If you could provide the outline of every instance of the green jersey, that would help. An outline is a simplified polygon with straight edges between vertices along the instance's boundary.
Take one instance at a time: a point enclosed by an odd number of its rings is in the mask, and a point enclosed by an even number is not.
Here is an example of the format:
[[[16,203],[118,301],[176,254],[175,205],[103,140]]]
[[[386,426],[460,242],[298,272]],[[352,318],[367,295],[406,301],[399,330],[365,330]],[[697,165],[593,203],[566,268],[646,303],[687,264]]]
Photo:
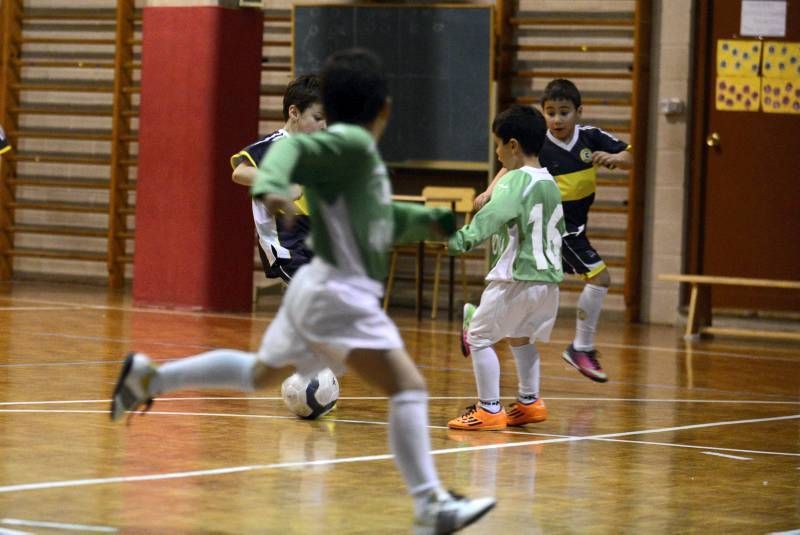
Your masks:
[[[307,135],[292,136],[271,147],[261,164],[258,177],[251,190],[253,197],[274,193],[289,197],[288,186],[291,181],[304,186],[310,214],[311,247],[317,256],[346,274],[369,279],[380,284],[367,284],[378,296],[382,291],[382,284],[388,272],[388,252],[393,244],[422,240],[430,237],[435,223],[448,232],[454,231],[454,215],[448,210],[407,203],[392,203],[391,186],[386,168],[379,154],[375,141],[368,131],[357,125],[338,123],[326,130]]]
[[[526,166],[509,172],[498,182],[492,193],[491,199],[475,216],[470,224],[458,230],[449,240],[448,247],[452,254],[468,251],[497,233],[507,233],[499,258],[488,274],[485,280],[516,281],[527,281],[559,284],[563,279],[561,256],[561,243],[565,228],[561,198],[558,186],[546,169],[536,168]]]

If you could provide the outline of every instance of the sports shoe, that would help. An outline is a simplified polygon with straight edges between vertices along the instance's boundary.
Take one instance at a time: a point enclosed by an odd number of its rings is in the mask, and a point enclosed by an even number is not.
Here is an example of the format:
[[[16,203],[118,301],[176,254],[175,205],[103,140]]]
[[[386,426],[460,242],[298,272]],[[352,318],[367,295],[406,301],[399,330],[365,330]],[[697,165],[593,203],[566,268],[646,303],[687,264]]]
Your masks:
[[[464,357],[468,357],[471,353],[471,349],[467,341],[467,335],[470,323],[477,307],[470,303],[465,303],[463,309],[463,318],[461,338],[461,352]]]
[[[422,511],[417,514],[414,524],[414,535],[426,535],[433,534],[437,535],[453,533],[477,521],[495,506],[496,500],[491,497],[469,499],[450,491],[434,491],[430,496]]]
[[[507,424],[507,418],[505,410],[502,407],[499,412],[495,414],[485,410],[477,404],[467,407],[464,414],[448,422],[448,427],[452,429],[473,430],[501,430],[506,428]]]
[[[590,379],[597,382],[605,382],[609,379],[601,367],[597,359],[598,352],[596,350],[584,351],[576,350],[571,343],[562,354],[562,358],[584,375]]]
[[[149,357],[139,353],[129,353],[126,357],[112,396],[110,415],[112,421],[117,421],[128,411],[132,411],[145,404],[145,411],[149,409],[153,401],[149,394],[149,384],[156,371]]]
[[[518,401],[511,404],[507,410],[507,425],[512,426],[521,426],[530,423],[537,423],[545,421],[549,415],[543,399],[538,399],[534,402],[529,404],[525,404]]]

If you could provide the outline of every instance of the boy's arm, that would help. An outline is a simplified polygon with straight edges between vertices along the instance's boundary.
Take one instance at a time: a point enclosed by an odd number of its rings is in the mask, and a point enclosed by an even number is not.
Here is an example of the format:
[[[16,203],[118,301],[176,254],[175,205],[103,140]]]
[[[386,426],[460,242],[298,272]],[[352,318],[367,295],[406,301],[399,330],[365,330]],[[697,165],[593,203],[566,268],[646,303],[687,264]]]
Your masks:
[[[585,130],[588,136],[590,147],[593,151],[592,158],[593,164],[606,167],[611,169],[615,168],[630,169],[633,165],[633,155],[631,146],[615,137],[611,134],[599,128],[591,127]]]
[[[232,174],[232,180],[236,183],[245,186],[252,186],[255,182],[258,173],[258,169],[246,163],[242,162],[235,167]]]
[[[603,151],[594,151],[592,155],[593,164],[597,165],[604,166],[610,169],[618,168],[626,170],[631,169],[634,163],[634,157],[630,147],[618,153],[611,153]]]
[[[418,204],[398,202],[392,202],[394,225],[393,243],[397,244],[414,242],[432,238],[449,237],[455,230],[455,216],[451,210],[443,208],[429,208]]]
[[[483,192],[476,197],[474,201],[473,206],[474,211],[478,211],[490,200],[492,192],[494,188],[498,182],[508,171],[504,166],[498,172],[493,179],[486,191]]]
[[[456,231],[450,238],[448,244],[448,252],[453,255],[469,251],[496,233],[505,224],[517,215],[522,192],[517,190],[520,188],[512,187],[515,181],[503,181],[497,183],[493,190],[491,199],[475,216],[469,224]]]

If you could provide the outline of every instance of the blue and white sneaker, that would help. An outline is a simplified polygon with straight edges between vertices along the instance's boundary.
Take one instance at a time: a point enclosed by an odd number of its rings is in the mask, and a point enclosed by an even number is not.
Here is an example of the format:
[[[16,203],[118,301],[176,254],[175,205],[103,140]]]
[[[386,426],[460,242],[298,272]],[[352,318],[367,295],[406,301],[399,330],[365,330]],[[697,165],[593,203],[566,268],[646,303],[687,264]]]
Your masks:
[[[149,385],[151,380],[156,373],[156,368],[152,363],[150,358],[141,353],[129,353],[126,357],[112,396],[110,415],[112,421],[118,421],[126,412],[136,410],[140,405],[145,405],[145,411],[149,410],[153,402],[149,392]]]
[[[422,511],[416,515],[414,526],[414,535],[439,535],[453,533],[476,522],[492,509],[496,504],[496,499],[489,497],[470,499],[450,491],[434,491],[430,496]]]

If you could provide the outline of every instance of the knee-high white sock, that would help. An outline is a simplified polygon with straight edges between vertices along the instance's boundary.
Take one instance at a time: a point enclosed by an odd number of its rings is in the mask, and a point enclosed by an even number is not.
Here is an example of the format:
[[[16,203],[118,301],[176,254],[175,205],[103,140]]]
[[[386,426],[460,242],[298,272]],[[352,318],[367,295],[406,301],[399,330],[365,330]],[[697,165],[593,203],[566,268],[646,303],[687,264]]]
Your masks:
[[[149,393],[153,396],[189,388],[214,389],[214,388],[240,390],[249,392],[254,390],[254,371],[257,360],[255,354],[236,350],[223,349],[207,352],[191,357],[165,363],[159,367],[156,376],[151,380]]]
[[[440,485],[430,450],[430,441],[428,427],[427,392],[420,390],[404,390],[390,397],[389,432],[389,444],[397,465],[415,502],[417,508],[421,507],[430,492],[439,489]]]
[[[484,348],[472,349],[472,359],[473,367],[478,393],[478,397],[483,408],[495,413],[499,411],[502,407],[500,404],[500,373],[499,360],[493,348],[491,346]]]
[[[608,292],[608,288],[591,284],[586,284],[578,300],[578,304],[576,327],[576,335],[573,344],[576,350],[587,351],[594,349],[594,338],[600,313],[602,308],[603,300]]]
[[[540,383],[540,356],[535,344],[528,344],[521,346],[510,346],[515,359],[518,376],[518,396],[519,400],[525,403],[529,403],[538,398]]]

